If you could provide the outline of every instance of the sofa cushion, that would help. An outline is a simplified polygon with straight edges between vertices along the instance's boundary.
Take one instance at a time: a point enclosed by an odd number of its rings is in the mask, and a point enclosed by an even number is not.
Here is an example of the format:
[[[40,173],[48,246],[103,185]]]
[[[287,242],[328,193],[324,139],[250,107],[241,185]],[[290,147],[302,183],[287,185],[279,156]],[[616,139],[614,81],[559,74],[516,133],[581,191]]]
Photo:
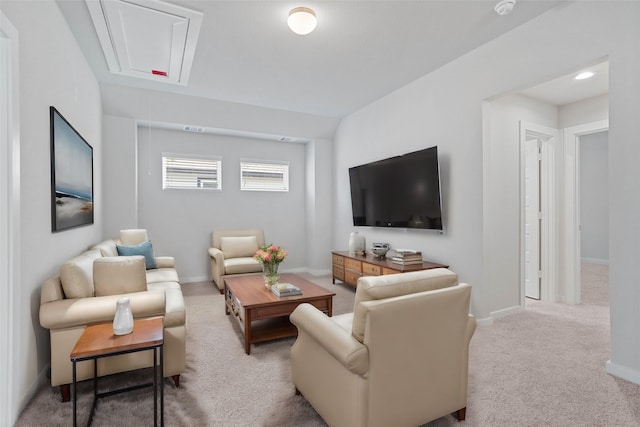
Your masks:
[[[137,245],[144,242],[149,240],[148,235],[146,229],[127,229],[120,231],[120,244],[129,246],[133,245]]]
[[[129,256],[140,255],[145,258],[145,265],[146,269],[154,269],[157,267],[154,254],[153,249],[151,241],[147,241],[134,245],[116,245],[117,251],[119,256]]]
[[[258,262],[258,261],[251,257],[241,257],[237,258],[225,259],[224,264],[225,270],[225,274],[236,274],[247,273],[262,272],[262,264]]]
[[[164,320],[164,327],[168,328],[185,325],[186,321],[186,311],[184,299],[181,289],[167,288],[164,290],[166,301]]]
[[[225,259],[241,257],[251,257],[256,253],[259,248],[256,236],[246,236],[242,237],[220,237],[221,244],[220,248],[224,255]]]
[[[92,249],[99,249],[103,257],[112,256],[118,256],[116,245],[116,243],[114,240],[110,239],[100,243],[100,244],[94,246]]]
[[[93,270],[93,261],[101,257],[101,252],[96,249],[85,252],[78,256],[73,258],[62,265],[60,269],[60,278],[65,296],[68,299],[94,297]]]
[[[98,259],[94,261],[93,270],[93,275],[95,291],[95,296],[101,296],[114,295],[145,291],[147,290],[144,256],[121,256],[119,257],[106,257]]]
[[[458,279],[456,274],[445,268],[432,269],[413,272],[378,276],[366,276],[358,279],[354,305],[354,313],[352,331],[352,335],[361,342],[363,342],[366,322],[366,311],[360,306],[361,302],[395,297],[415,293],[435,290],[457,285]]]
[[[177,273],[175,269],[171,268],[157,268],[157,269],[146,270],[146,276],[147,284],[163,282],[179,282],[179,278]]]

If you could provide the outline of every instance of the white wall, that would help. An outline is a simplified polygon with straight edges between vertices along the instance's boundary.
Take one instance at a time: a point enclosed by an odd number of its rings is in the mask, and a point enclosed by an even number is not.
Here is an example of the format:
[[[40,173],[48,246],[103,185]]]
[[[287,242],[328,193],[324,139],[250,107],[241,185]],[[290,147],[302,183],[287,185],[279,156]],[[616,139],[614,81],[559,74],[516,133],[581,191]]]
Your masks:
[[[265,230],[266,243],[279,244],[290,252],[283,265],[282,269],[306,268],[306,248],[300,237],[306,233],[305,198],[305,145],[271,141],[140,127],[138,134],[138,225],[148,230],[156,253],[174,256],[176,260],[176,268],[183,282],[210,280],[209,256],[207,251],[211,242],[211,233],[214,229],[235,228],[261,228]],[[222,191],[162,189],[162,152],[184,154],[222,156]],[[289,162],[290,186],[289,192],[256,192],[240,191],[240,160],[247,159]]]
[[[126,228],[136,228],[138,215],[137,204],[137,156],[136,149],[137,127],[136,121],[132,118],[103,115],[103,139],[111,143],[105,145],[103,156],[103,162],[105,166],[103,173],[105,177],[104,194],[105,213],[104,218],[104,236],[110,238],[119,237],[119,230]]]
[[[306,195],[307,231],[305,237],[307,241],[307,267],[310,272],[316,274],[330,273],[332,258],[328,252],[332,247],[332,234],[328,231],[333,229],[333,220],[332,213],[333,209],[332,184],[333,145],[331,141],[319,139],[306,145],[306,167],[307,175],[306,179],[307,189]]]
[[[581,228],[581,257],[583,261],[607,264],[609,259],[609,202],[608,131],[581,136],[579,140],[580,160],[580,206]]]
[[[609,119],[609,96],[606,94],[567,104],[559,107],[559,127],[565,128],[598,121]]]
[[[612,356],[609,371],[640,382],[640,343],[634,330],[640,319],[640,291],[637,285],[637,261],[640,257],[640,225],[636,219],[640,214],[640,194],[635,188],[640,180],[640,169],[636,166],[640,155],[636,126],[640,121],[640,83],[637,78],[640,73],[640,2],[573,2],[548,12],[381,99],[344,119],[336,134],[335,149],[335,217],[334,246],[344,247],[351,225],[347,172],[349,166],[435,144],[441,149],[446,169],[443,193],[447,234],[443,236],[404,232],[368,229],[362,230],[367,237],[424,250],[427,258],[447,263],[466,281],[474,285],[472,311],[480,318],[487,318],[490,312],[507,308],[499,305],[510,302],[494,301],[502,293],[511,293],[515,284],[509,276],[512,267],[487,273],[482,262],[494,258],[491,245],[484,242],[486,237],[509,233],[505,238],[515,242],[517,227],[504,228],[501,224],[489,224],[483,229],[483,207],[506,205],[515,210],[520,200],[513,195],[505,200],[489,190],[483,200],[483,190],[492,185],[503,185],[519,181],[512,168],[492,171],[492,182],[483,182],[482,147],[482,104],[484,100],[537,84],[608,57],[610,66],[610,136],[609,140],[610,188],[610,245],[611,331]]]
[[[333,136],[338,119],[179,95],[111,86],[102,86],[105,115],[105,182],[115,183],[106,194],[106,236],[117,236],[119,229],[133,227],[148,228],[157,253],[177,257],[177,267],[182,281],[205,280],[210,277],[207,249],[213,228],[263,227],[267,241],[283,245],[290,254],[283,265],[285,269],[305,269],[315,272],[326,272],[330,270],[331,228],[332,221],[331,166]],[[148,136],[149,127],[144,123],[151,123],[152,144],[160,143],[171,152],[183,152],[189,146],[198,152],[215,154],[221,151],[226,161],[223,165],[223,193],[212,195],[201,204],[199,195],[177,196],[189,209],[179,211],[172,192],[157,192],[157,187],[148,188],[149,169]],[[233,188],[239,177],[233,166],[240,157],[273,159],[281,154],[296,159],[292,162],[291,191],[288,195],[275,193],[239,192]],[[179,124],[306,139],[312,141],[306,144],[277,142],[244,137],[217,136],[213,134],[197,134],[156,129],[167,124]],[[274,210],[265,215],[264,209],[275,208],[279,203],[283,212]],[[142,125],[145,131],[136,131],[135,123]],[[156,159],[160,150],[156,148],[153,155]]]
[[[489,285],[487,289],[490,305],[489,310],[493,316],[496,312],[510,310],[521,305],[521,278],[520,267],[521,245],[521,232],[520,217],[521,213],[520,176],[521,151],[520,142],[520,121],[526,122],[551,128],[557,128],[558,118],[558,111],[557,107],[519,95],[510,95],[491,101],[485,111],[489,118],[488,129],[489,135],[486,141],[484,171],[484,198],[492,202],[484,204],[484,229],[495,231],[484,235],[485,254],[484,273]]]
[[[45,377],[49,356],[48,332],[39,326],[40,285],[47,278],[57,274],[60,264],[98,241],[102,236],[102,159],[101,126],[102,114],[99,86],[55,2],[47,1],[34,1],[28,2],[2,1],[0,7],[19,32],[20,93],[21,209],[21,283],[14,283],[16,304],[12,321],[14,343],[3,343],[10,346],[12,354],[13,392],[15,405],[10,409],[10,418],[16,419],[20,411]],[[49,109],[51,105],[56,107],[86,140],[94,147],[94,183],[95,221],[94,225],[56,233],[51,233],[50,154]]]

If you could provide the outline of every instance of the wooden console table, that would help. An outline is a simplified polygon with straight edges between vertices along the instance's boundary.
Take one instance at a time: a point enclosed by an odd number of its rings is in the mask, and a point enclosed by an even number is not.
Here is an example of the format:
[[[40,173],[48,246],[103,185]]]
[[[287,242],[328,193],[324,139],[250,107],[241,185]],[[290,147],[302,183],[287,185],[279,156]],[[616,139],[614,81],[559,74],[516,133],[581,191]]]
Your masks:
[[[393,274],[437,268],[448,268],[448,265],[446,265],[425,261],[421,264],[409,265],[403,265],[394,263],[389,259],[380,259],[375,257],[369,253],[365,255],[356,255],[346,251],[334,251],[332,254],[332,280],[334,284],[336,279],[355,287],[357,283],[358,278],[362,276],[374,276],[388,274]]]

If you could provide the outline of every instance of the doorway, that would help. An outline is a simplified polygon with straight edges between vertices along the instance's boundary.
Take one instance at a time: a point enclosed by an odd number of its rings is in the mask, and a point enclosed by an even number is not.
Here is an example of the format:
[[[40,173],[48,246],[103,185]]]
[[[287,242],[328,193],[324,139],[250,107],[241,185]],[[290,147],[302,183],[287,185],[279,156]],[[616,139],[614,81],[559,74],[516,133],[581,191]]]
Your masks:
[[[561,280],[566,286],[562,293],[561,301],[573,304],[581,304],[581,266],[582,262],[581,239],[580,185],[580,143],[581,137],[601,132],[608,131],[609,125],[608,120],[602,120],[581,125],[570,127],[564,129],[564,177],[565,205],[563,223],[563,231],[561,237],[561,244],[565,249],[565,259],[561,275]]]
[[[19,186],[20,182],[19,155],[18,56],[18,32],[0,10],[0,93],[4,94],[0,99],[0,341],[4,344],[0,350],[0,397],[0,425],[12,425],[17,417],[17,410],[14,406],[13,377],[12,373],[14,341],[14,323],[13,308],[18,297],[14,291],[19,283],[20,256],[19,251],[20,211]]]

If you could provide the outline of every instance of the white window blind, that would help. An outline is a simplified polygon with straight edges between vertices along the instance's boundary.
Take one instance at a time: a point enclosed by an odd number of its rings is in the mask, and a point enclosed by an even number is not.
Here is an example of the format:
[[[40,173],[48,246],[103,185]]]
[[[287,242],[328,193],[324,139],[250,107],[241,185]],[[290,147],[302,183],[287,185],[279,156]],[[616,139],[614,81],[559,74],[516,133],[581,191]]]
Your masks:
[[[241,174],[241,190],[246,191],[276,191],[289,192],[289,163],[271,163],[267,162],[242,160],[240,164]]]
[[[162,161],[163,177],[163,189],[199,189],[222,190],[221,175],[221,157],[214,157],[163,153]]]

